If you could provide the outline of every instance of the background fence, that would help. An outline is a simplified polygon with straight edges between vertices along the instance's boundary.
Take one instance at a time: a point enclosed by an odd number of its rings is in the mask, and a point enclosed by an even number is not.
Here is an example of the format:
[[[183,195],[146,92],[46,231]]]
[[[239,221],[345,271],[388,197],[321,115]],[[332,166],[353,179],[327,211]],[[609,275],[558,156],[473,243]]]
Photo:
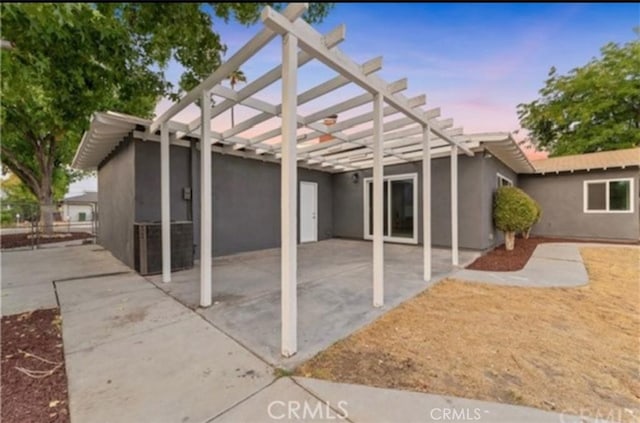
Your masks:
[[[98,226],[97,212],[93,209],[89,212],[79,212],[74,217],[63,216],[62,209],[54,212],[51,232],[47,234],[40,218],[40,209],[38,204],[26,202],[12,202],[2,201],[0,208],[0,245],[2,249],[21,248],[30,248],[35,249],[46,244],[74,241],[95,242]]]

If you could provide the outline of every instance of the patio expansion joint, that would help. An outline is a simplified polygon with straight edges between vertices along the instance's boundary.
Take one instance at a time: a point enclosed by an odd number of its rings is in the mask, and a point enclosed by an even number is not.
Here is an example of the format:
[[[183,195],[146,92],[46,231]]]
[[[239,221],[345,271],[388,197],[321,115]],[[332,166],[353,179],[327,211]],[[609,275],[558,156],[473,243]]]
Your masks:
[[[273,370],[275,370],[275,368],[272,364],[268,362],[251,349],[247,347],[244,343],[240,341],[235,337],[230,334],[210,321],[200,312],[204,308],[198,307],[193,309],[184,304],[180,301],[167,292],[166,292],[157,285],[150,281],[145,278],[144,280],[164,295],[177,303],[188,311],[201,319],[206,323],[220,332],[254,356],[264,363]]]
[[[205,310],[199,306],[196,310],[192,310],[195,314],[208,324],[217,330],[239,345],[244,349],[264,363],[273,370],[275,371],[276,367],[271,363],[270,363],[246,345],[241,341],[232,335],[227,331],[224,330],[220,327],[207,319],[200,311]]]
[[[102,278],[103,277],[116,276],[128,274],[132,274],[135,272],[129,271],[119,271],[117,272],[112,272],[93,274],[79,276],[75,276],[58,279],[55,279],[52,281],[54,284],[62,282],[81,280],[88,279]]]
[[[329,401],[327,401],[322,398],[317,394],[303,385],[298,382],[294,377],[288,377],[293,383],[315,398],[329,407],[333,411],[339,416],[341,412],[337,410],[331,405]],[[349,422],[353,423],[355,422],[347,416],[340,420]]]
[[[218,418],[229,412],[233,409],[239,406],[275,384],[279,378],[275,377],[271,382],[259,389],[228,407],[214,416],[207,419],[202,423],[212,423]]]

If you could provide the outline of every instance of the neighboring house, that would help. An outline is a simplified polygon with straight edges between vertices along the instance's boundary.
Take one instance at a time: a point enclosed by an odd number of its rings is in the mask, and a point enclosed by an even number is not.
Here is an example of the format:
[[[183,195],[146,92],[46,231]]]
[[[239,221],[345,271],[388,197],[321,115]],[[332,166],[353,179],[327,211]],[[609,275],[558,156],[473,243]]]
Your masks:
[[[62,213],[62,217],[65,221],[74,222],[92,222],[98,209],[98,192],[86,192],[83,194],[65,198],[61,203]]]
[[[493,227],[492,216],[493,193],[500,185],[520,186],[542,205],[543,218],[533,229],[534,234],[580,238],[637,241],[640,237],[640,216],[637,205],[639,184],[640,149],[529,161],[509,133],[466,134],[459,138],[475,153],[472,157],[459,155],[458,162],[459,247],[484,251],[502,242],[502,235]],[[134,223],[160,221],[160,144],[157,136],[148,134],[149,121],[121,114],[99,113],[94,116],[90,130],[85,135],[77,152],[91,151],[91,154],[77,154],[73,165],[85,169],[98,169],[98,204],[101,209],[98,242],[133,268],[134,258]],[[215,146],[212,154],[213,210],[213,255],[218,256],[247,251],[278,247],[280,243],[280,168],[278,158]],[[298,242],[311,242],[334,237],[370,240],[371,169],[347,171],[305,165],[298,168]],[[384,166],[385,239],[390,242],[422,244],[421,161],[406,162],[390,160]],[[199,151],[196,138],[188,137],[170,145],[171,205],[171,220],[193,222],[194,255],[199,256],[200,216]],[[450,156],[445,151],[432,154],[432,245],[451,246]]]

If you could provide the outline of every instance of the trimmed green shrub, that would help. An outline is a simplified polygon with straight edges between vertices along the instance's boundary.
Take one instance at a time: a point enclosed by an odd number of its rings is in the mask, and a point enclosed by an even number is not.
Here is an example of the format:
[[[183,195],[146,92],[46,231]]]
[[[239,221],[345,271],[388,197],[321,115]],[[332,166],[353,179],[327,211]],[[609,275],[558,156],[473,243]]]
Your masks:
[[[514,245],[516,232],[525,232],[531,228],[541,214],[540,208],[535,201],[519,188],[510,186],[499,187],[495,194],[494,201],[494,222],[496,227],[505,233],[505,244],[507,250],[512,250]]]
[[[525,239],[528,239],[533,225],[539,221],[542,215],[542,210],[540,206],[536,201],[532,199],[536,212],[534,220],[531,226],[525,230],[522,234]]]

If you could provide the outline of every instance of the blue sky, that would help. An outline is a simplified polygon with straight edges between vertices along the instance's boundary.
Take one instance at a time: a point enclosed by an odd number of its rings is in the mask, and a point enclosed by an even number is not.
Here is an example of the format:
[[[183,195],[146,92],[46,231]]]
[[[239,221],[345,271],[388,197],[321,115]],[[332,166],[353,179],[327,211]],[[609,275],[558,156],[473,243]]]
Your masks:
[[[408,95],[427,94],[429,105],[442,107],[443,117],[451,117],[468,132],[518,129],[516,105],[536,98],[550,67],[555,66],[561,74],[584,64],[599,54],[600,47],[610,41],[622,43],[634,39],[633,27],[640,25],[640,5],[631,3],[502,4],[417,3],[337,3],[330,15],[317,29],[324,33],[342,23],[347,25],[347,38],[339,47],[358,62],[380,55],[384,56],[384,68],[379,74],[389,81],[409,77]],[[215,25],[232,54],[254,34],[257,28],[216,21]],[[270,61],[266,60],[247,64],[247,76],[256,76],[269,65],[278,64],[278,46],[274,44]],[[307,87],[323,80],[319,69],[306,78],[302,71],[300,86]]]

